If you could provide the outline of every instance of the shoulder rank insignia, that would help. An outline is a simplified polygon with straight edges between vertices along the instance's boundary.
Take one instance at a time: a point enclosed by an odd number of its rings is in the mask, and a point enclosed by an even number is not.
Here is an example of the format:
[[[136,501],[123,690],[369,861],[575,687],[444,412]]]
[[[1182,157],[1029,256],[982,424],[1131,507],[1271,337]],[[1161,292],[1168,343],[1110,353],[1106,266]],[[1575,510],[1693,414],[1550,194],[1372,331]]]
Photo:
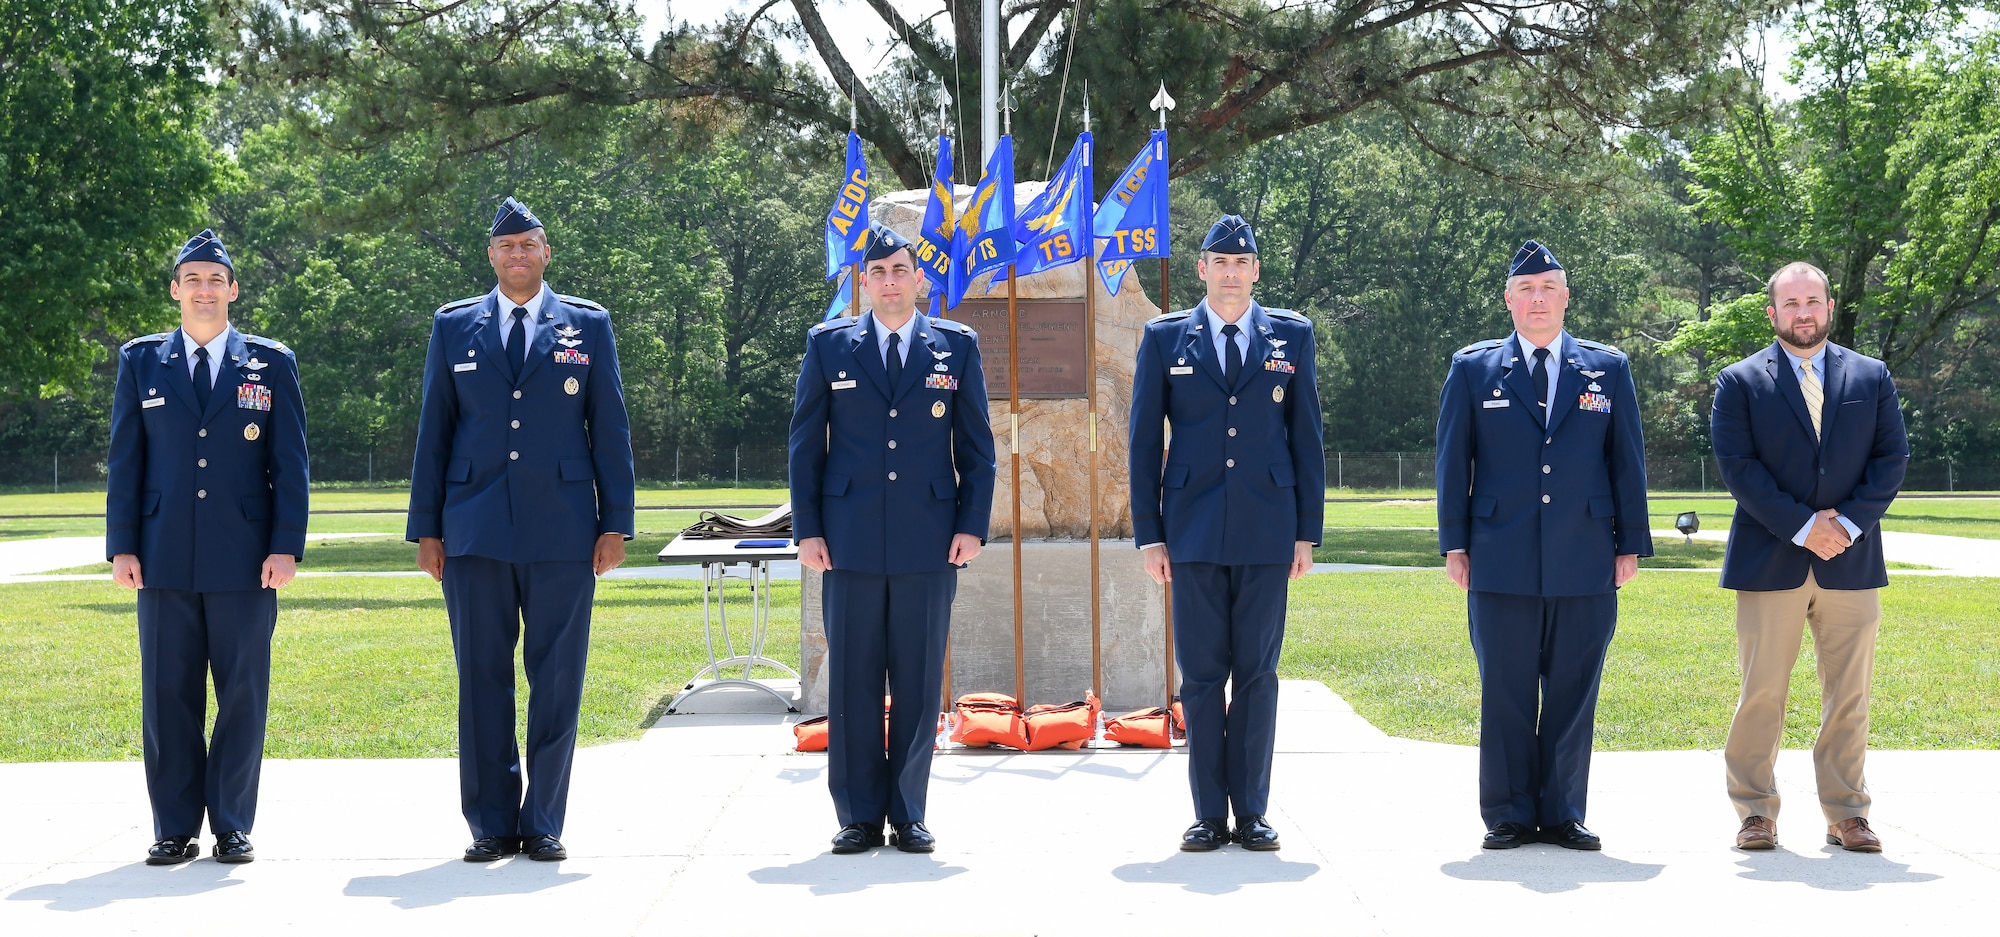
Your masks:
[[[439,314],[456,310],[480,303],[486,297],[482,295],[453,301],[440,306],[435,312]]]
[[[1505,339],[1488,339],[1469,344],[1456,351],[1454,355],[1462,355],[1470,352],[1489,349],[1498,347],[1504,343]]]
[[[172,332],[161,332],[134,338],[121,346],[121,351],[130,349],[141,344],[164,342],[171,337]]]
[[[1578,345],[1584,347],[1606,352],[1623,357],[1624,353],[1619,349],[1614,346],[1589,340],[1581,339],[1577,339]]]
[[[590,300],[565,294],[557,294],[558,298],[568,304],[601,312],[607,311],[604,307]]]

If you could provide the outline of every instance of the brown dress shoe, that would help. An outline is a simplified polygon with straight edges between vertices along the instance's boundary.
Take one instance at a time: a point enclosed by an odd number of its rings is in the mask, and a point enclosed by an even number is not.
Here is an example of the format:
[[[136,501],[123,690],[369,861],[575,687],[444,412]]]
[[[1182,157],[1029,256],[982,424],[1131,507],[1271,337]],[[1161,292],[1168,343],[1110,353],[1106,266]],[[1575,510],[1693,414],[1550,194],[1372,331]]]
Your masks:
[[[1770,850],[1777,846],[1777,837],[1773,819],[1761,816],[1750,816],[1744,820],[1735,840],[1736,848],[1746,850]]]
[[[1882,847],[1880,838],[1870,829],[1867,819],[1863,817],[1852,817],[1828,827],[1827,844],[1841,846],[1844,850],[1860,852],[1880,852]]]

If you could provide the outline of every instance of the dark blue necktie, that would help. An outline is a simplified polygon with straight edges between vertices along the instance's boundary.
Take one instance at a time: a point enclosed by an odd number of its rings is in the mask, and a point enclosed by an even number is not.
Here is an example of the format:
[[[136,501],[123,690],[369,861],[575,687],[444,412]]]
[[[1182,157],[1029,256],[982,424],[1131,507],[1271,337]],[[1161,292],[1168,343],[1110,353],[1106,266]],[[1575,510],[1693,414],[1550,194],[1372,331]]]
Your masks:
[[[900,352],[901,338],[900,333],[892,332],[888,339],[887,352],[885,363],[888,378],[888,382],[892,392],[898,387],[904,368],[904,362]]]
[[[1534,381],[1538,406],[1542,414],[1546,420],[1548,397],[1548,360],[1551,352],[1545,347],[1535,349],[1533,354],[1534,365],[1531,369],[1531,375]]]
[[[507,340],[507,358],[516,378],[524,367],[527,353],[524,321],[527,314],[525,307],[516,307],[512,313],[512,321]]]
[[[208,349],[204,346],[196,350],[196,363],[193,374],[193,382],[198,409],[205,413],[212,395],[213,381]]]
[[[1231,323],[1223,326],[1221,331],[1225,338],[1224,372],[1226,385],[1233,390],[1237,385],[1243,365],[1243,354],[1236,341],[1236,337],[1241,331],[1237,324]]]

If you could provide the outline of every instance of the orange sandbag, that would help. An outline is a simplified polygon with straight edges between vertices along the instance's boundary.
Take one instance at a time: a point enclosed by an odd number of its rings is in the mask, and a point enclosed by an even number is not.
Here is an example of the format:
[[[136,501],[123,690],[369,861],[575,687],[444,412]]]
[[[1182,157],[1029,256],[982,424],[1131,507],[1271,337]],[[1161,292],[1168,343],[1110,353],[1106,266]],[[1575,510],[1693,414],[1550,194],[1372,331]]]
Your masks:
[[[1172,744],[1171,727],[1171,713],[1164,707],[1154,707],[1131,712],[1106,721],[1105,739],[1125,745],[1153,748],[1170,748]]]
[[[1073,750],[1078,749],[1094,735],[1100,704],[1094,692],[1088,691],[1085,700],[1062,704],[1040,704],[1029,708],[1024,716],[1027,732],[1027,751],[1037,751],[1059,746]]]
[[[796,739],[795,750],[801,752],[819,752],[828,750],[829,716],[821,716],[802,721],[794,725],[793,729]]]
[[[1171,706],[1171,712],[1173,723],[1172,735],[1174,739],[1183,739],[1187,738],[1186,729],[1186,724],[1182,702],[1176,697]]]
[[[996,744],[1024,750],[1028,744],[1026,728],[1019,705],[1012,697],[997,693],[975,693],[961,696],[956,702],[957,718],[955,727],[950,737],[952,741],[971,747],[983,747]]]

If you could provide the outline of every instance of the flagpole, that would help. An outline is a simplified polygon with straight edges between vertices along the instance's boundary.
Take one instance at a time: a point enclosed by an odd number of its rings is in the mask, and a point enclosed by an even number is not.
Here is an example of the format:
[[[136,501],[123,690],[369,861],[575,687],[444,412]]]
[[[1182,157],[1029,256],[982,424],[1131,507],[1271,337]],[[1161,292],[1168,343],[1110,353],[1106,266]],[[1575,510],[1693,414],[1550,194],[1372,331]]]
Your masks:
[[[1101,702],[1104,692],[1102,681],[1101,599],[1100,562],[1098,400],[1094,300],[1096,280],[1095,238],[1086,232],[1084,238],[1087,254],[1083,265],[1087,400],[1089,427],[1089,445],[1088,456],[1090,575],[1090,616],[1092,668],[1092,692]],[[1090,115],[1086,82],[1084,94],[1084,133],[1090,132]],[[1094,738],[1102,726],[1094,726]]]
[[[1008,263],[1009,382],[1012,546],[1013,633],[1016,681],[1015,701],[1026,708],[1023,588],[1023,557],[1021,509],[1021,459],[1019,445],[1019,382],[1020,364],[1016,266]],[[1011,133],[1011,89],[1008,89],[1002,108],[1007,133]]]
[[[1172,604],[1173,587],[1170,580],[1164,587],[1165,659],[1164,675],[1165,693],[1165,705],[1170,711],[1174,702],[1176,666]],[[1169,296],[1170,258],[1163,255],[1160,260],[1160,312],[1165,313],[1172,310]],[[1174,101],[1167,93],[1162,81],[1158,93],[1151,103],[1151,107],[1160,113],[1160,130],[1166,131],[1166,112],[1174,108]],[[1169,168],[1163,165],[1159,171],[1166,172]]]

